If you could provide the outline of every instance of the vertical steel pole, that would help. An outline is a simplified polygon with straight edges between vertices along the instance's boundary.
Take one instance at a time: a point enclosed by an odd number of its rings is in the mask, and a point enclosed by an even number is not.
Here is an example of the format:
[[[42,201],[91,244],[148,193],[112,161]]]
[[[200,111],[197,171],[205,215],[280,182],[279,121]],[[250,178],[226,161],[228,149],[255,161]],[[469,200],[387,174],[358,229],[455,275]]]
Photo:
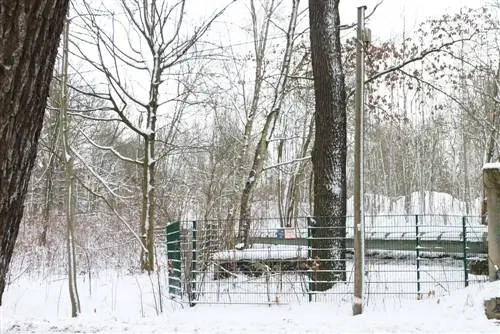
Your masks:
[[[308,261],[312,261],[312,225],[313,225],[311,217],[307,217],[307,227],[308,235],[307,239],[308,251]],[[312,294],[313,288],[314,290],[312,279],[313,281],[312,273],[312,269],[309,268],[308,271],[308,294],[309,302],[312,302]]]
[[[464,277],[465,287],[469,286],[468,273],[468,266],[467,249],[467,245],[466,216],[462,216],[462,224],[463,244],[463,259],[464,273]]]
[[[421,293],[420,272],[420,247],[419,226],[419,222],[418,215],[415,215],[415,220],[416,240],[416,263],[417,283],[417,298],[420,299],[421,297]]]
[[[196,282],[197,274],[196,276],[197,268],[197,222],[193,220],[192,225],[192,254],[191,275],[191,282],[192,286],[191,291],[191,301],[190,306],[194,306],[195,305],[194,301],[195,301],[197,296],[196,293]]]
[[[356,59],[356,82],[355,105],[355,136],[354,159],[354,259],[354,294],[353,315],[362,314],[363,302],[364,248],[364,226],[363,222],[364,218],[363,187],[363,136],[364,84],[364,54],[365,30],[364,26],[366,6],[362,6],[358,8]]]

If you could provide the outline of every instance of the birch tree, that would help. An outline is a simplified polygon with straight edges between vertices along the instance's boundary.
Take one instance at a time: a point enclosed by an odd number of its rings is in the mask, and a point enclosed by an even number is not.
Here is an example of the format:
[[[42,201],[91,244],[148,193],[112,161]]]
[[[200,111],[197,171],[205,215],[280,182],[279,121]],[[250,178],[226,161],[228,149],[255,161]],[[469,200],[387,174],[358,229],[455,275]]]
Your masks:
[[[264,17],[260,23],[257,9],[255,5],[255,1],[251,0],[250,5],[251,27],[253,42],[253,49],[250,58],[254,59],[255,65],[254,76],[251,82],[252,87],[248,87],[245,74],[238,71],[238,83],[241,87],[241,96],[243,100],[244,120],[244,128],[242,138],[240,144],[240,152],[237,156],[235,164],[236,168],[234,176],[234,185],[231,193],[224,238],[234,245],[234,226],[239,213],[240,223],[238,227],[238,240],[241,248],[245,247],[245,224],[241,219],[241,207],[243,202],[248,203],[250,199],[248,190],[246,191],[249,195],[244,195],[247,180],[245,174],[250,163],[254,124],[258,118],[262,92],[267,72],[266,57],[269,47],[269,34],[272,16],[276,10],[277,6],[276,1],[272,0],[263,3]],[[247,90],[251,90],[252,94],[250,98],[246,96]],[[236,55],[233,55],[235,65],[237,64]]]
[[[247,174],[241,195],[239,224],[237,240],[238,241],[237,248],[246,248],[249,244],[249,233],[251,225],[252,216],[251,211],[251,199],[255,185],[261,174],[268,156],[268,146],[276,127],[276,123],[280,115],[287,92],[288,78],[292,63],[292,58],[296,37],[296,33],[297,19],[299,7],[299,0],[293,0],[286,34],[286,43],[276,82],[272,94],[271,102],[266,113],[264,124],[258,136],[258,140],[251,165]],[[265,52],[265,41],[255,39],[255,51],[257,55]],[[270,25],[272,11],[275,7],[274,1],[270,1],[265,25]],[[254,97],[252,103],[253,115],[255,113],[259,103],[259,96],[254,93]],[[251,8],[252,18],[256,17],[255,12],[254,2],[251,0]],[[257,69],[255,83],[260,82],[259,74]],[[264,49],[259,50],[259,43],[264,43]],[[253,21],[254,31],[256,28],[256,23],[254,18]],[[254,38],[258,37],[254,32]]]

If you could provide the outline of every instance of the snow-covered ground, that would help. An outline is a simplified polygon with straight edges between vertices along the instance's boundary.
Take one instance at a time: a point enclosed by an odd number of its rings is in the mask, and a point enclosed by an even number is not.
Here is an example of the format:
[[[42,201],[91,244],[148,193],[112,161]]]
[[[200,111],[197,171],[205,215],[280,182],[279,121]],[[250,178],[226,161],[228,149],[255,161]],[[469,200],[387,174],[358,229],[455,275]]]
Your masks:
[[[496,333],[500,333],[500,323],[485,319],[483,301],[492,297],[500,297],[500,282],[478,283],[485,277],[469,275],[471,286],[464,289],[463,264],[455,258],[435,259],[421,253],[420,272],[420,290],[425,299],[417,300],[415,253],[395,250],[385,251],[390,259],[368,258],[366,265],[366,290],[371,294],[364,300],[365,312],[360,316],[352,317],[352,260],[347,261],[349,276],[347,284],[338,284],[329,292],[338,299],[313,297],[314,302],[309,303],[306,285],[307,276],[294,273],[278,274],[271,272],[269,277],[254,278],[242,275],[210,282],[206,277],[203,286],[197,288],[204,292],[195,308],[168,298],[167,279],[164,274],[151,276],[128,272],[124,261],[113,262],[113,258],[122,259],[127,257],[119,253],[96,261],[95,272],[80,272],[78,288],[83,312],[77,319],[71,319],[67,280],[64,275],[55,274],[65,272],[63,267],[52,268],[46,261],[32,258],[41,254],[29,244],[31,252],[19,256],[12,266],[11,281],[6,290],[0,312],[0,333],[200,333]],[[367,238],[414,239],[416,217],[404,216],[418,211],[434,214],[418,220],[421,239],[461,240],[462,217],[465,213],[465,204],[446,194],[436,193],[414,193],[405,204],[405,198],[367,197],[367,214],[380,216],[366,218]],[[266,245],[239,253],[228,251],[219,253],[220,259],[233,258],[306,257],[306,247],[287,245]],[[467,221],[468,242],[484,240],[483,229],[479,218],[470,217]],[[270,219],[255,227],[269,230],[270,236],[275,236],[279,221]],[[259,303],[261,305],[213,305],[201,303],[217,301]],[[63,265],[62,252],[53,252],[54,259],[48,263]],[[475,200],[471,214],[479,213],[479,202]],[[96,268],[116,268],[116,270],[100,271]],[[167,261],[163,259],[161,268],[166,268]],[[79,271],[92,266],[81,265]],[[250,299],[248,292],[255,294]]]
[[[352,317],[350,302],[328,303],[294,303],[286,305],[198,305],[191,308],[174,301],[163,298],[163,313],[157,314],[159,295],[151,291],[158,285],[157,277],[137,274],[132,275],[113,271],[94,274],[90,281],[88,276],[80,276],[79,284],[82,313],[80,317],[73,319],[69,317],[70,311],[66,280],[62,277],[48,277],[44,279],[22,276],[9,285],[4,296],[4,304],[0,309],[0,333],[28,332],[33,333],[244,333],[500,333],[499,323],[485,319],[482,301],[491,297],[500,296],[500,282],[474,284],[468,288],[457,290],[445,296],[426,296],[424,300],[386,297],[383,302],[372,303],[369,299],[363,315]]]

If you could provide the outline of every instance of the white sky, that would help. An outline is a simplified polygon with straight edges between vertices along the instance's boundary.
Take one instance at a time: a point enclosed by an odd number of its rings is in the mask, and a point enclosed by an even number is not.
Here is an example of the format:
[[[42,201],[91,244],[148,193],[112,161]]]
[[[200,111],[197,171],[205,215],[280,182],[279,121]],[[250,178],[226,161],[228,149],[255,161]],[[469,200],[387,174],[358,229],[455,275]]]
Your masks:
[[[446,13],[452,13],[457,12],[463,7],[477,8],[482,6],[486,2],[483,0],[384,0],[370,20],[368,25],[371,29],[373,38],[401,37],[404,30],[408,33],[415,30],[418,24],[430,18],[437,18]],[[344,23],[355,22],[357,13],[357,6],[367,5],[367,14],[371,12],[374,7],[380,0],[341,0],[340,5],[341,19]]]
[[[370,20],[369,26],[372,30],[372,36],[376,39],[383,39],[402,36],[403,29],[408,33],[414,30],[422,22],[429,18],[437,18],[446,13],[453,13],[459,11],[460,8],[465,7],[477,8],[482,6],[488,0],[384,0]],[[357,15],[357,7],[363,5],[367,6],[367,14],[370,13],[375,6],[381,0],[341,0],[340,3],[341,20],[343,24],[355,23]],[[229,25],[241,26],[250,23],[248,9],[249,0],[237,0],[231,7],[229,11],[224,14],[223,20]],[[191,0],[190,9],[194,9],[200,17],[207,17],[208,14],[213,12],[216,8],[220,8],[232,0]],[[308,0],[301,0],[301,7],[307,6]],[[260,2],[256,0],[256,5]]]

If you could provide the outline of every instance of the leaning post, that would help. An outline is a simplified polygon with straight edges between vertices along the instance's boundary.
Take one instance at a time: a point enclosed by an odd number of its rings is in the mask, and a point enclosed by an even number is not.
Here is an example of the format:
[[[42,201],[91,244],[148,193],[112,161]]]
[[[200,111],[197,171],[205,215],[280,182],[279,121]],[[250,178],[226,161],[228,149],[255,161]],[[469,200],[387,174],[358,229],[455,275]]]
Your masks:
[[[483,179],[487,202],[488,248],[488,258],[489,280],[494,281],[500,279],[500,162],[496,162],[494,163],[488,163],[483,166]]]

